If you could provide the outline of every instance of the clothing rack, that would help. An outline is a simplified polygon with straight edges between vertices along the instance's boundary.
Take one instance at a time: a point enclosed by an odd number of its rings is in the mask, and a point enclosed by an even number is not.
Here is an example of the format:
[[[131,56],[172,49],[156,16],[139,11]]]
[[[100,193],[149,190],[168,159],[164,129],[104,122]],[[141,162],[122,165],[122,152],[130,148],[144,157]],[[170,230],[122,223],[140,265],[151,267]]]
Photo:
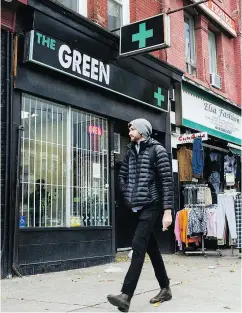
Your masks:
[[[185,184],[181,186],[184,187],[186,188],[187,187],[208,187],[208,184]]]
[[[185,255],[202,255],[206,256],[208,255],[208,251],[206,251],[204,240],[204,236],[202,233],[201,238],[201,246],[202,244],[201,250],[195,251],[184,251]],[[212,255],[215,253],[216,253],[220,256],[222,256],[221,248],[220,250],[219,248],[215,251],[209,251],[209,254]],[[196,204],[191,206],[195,207],[199,207],[204,208],[211,207],[212,205],[211,206],[207,206],[203,204]],[[189,208],[189,205],[188,206]]]

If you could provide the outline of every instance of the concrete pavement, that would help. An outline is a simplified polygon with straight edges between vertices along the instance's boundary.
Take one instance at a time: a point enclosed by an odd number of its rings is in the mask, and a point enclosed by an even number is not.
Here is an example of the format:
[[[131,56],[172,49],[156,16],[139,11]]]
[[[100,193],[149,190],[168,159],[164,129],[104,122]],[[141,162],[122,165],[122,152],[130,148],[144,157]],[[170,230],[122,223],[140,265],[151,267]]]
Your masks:
[[[172,287],[173,297],[171,301],[156,306],[149,304],[149,299],[158,293],[159,289],[153,272],[152,265],[147,257],[136,292],[131,304],[130,312],[241,312],[241,259],[236,256],[232,257],[229,250],[226,256],[221,257],[213,256],[200,256],[166,255],[164,257]],[[106,296],[110,293],[119,294],[123,279],[128,268],[130,261],[126,254],[119,254],[115,263],[83,269],[24,277],[1,281],[2,300],[1,304],[2,312],[114,312],[118,312],[116,308],[111,306],[106,300]]]

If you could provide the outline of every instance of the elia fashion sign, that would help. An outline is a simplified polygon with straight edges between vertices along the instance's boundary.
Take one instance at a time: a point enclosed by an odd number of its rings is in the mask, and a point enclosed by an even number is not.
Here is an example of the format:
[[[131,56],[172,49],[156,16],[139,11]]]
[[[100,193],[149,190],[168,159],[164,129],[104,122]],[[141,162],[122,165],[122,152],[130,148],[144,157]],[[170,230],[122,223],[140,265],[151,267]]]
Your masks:
[[[196,93],[192,90],[186,88],[183,83],[182,100],[182,123],[183,125],[197,130],[206,132],[210,135],[220,138],[233,143],[241,145],[242,142],[241,137],[241,116],[227,109],[229,105],[224,108],[223,106],[213,102],[213,99],[208,96],[203,98],[200,94]]]
[[[199,4],[199,7],[205,12],[218,23],[232,35],[235,37],[237,36],[236,28],[236,24],[234,20],[220,7],[214,1],[210,0],[209,1],[205,3]],[[193,0],[194,3],[201,1],[199,0]]]
[[[88,55],[66,43],[54,38],[34,30],[27,34],[25,42],[25,62],[31,62],[61,73],[109,90],[115,93],[120,94],[134,100],[138,101],[151,107],[163,111],[168,111],[168,90],[155,84],[148,80],[116,66],[112,64],[106,64],[102,61]],[[135,89],[133,83],[130,87],[130,81],[135,81]]]
[[[138,54],[145,53],[157,50],[162,48],[166,48],[170,46],[170,23],[169,16],[165,14],[161,14],[144,20],[132,23],[128,25],[121,27],[120,34],[120,56],[136,55]]]
[[[179,136],[177,139],[178,142],[176,143],[178,144],[193,143],[194,139],[199,138],[201,138],[203,142],[204,141],[208,140],[208,134],[207,132],[203,132],[201,133],[185,134]]]

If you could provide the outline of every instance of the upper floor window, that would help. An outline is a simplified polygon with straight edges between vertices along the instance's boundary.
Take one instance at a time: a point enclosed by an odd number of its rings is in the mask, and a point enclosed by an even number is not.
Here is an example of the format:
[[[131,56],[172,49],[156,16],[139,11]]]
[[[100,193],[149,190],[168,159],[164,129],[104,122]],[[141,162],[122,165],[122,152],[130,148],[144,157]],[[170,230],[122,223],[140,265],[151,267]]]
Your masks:
[[[57,0],[59,3],[76,12],[86,17],[87,17],[87,0]]]
[[[212,73],[216,73],[217,75],[217,57],[216,40],[216,36],[213,32],[209,31],[208,34],[209,52],[209,64],[210,74]]]
[[[109,30],[119,29],[122,26],[129,23],[130,19],[129,0],[108,0],[108,26]],[[119,34],[119,30],[115,33]]]
[[[186,70],[189,74],[196,75],[196,58],[195,39],[195,32],[194,21],[193,17],[187,14],[185,14],[184,19],[184,28],[185,42],[185,46],[186,66]]]

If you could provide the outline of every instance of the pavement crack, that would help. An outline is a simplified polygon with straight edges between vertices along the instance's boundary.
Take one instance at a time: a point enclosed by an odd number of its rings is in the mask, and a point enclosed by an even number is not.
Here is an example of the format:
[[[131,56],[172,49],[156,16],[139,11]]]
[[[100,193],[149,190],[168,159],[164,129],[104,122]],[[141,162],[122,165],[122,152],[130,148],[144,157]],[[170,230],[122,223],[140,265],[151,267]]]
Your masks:
[[[19,298],[4,296],[6,297],[2,297],[2,299],[7,299],[14,300],[25,301],[34,302],[41,303],[56,304],[66,305],[70,305],[70,303],[59,302],[55,302],[42,300],[36,300],[25,298]],[[79,302],[79,304],[75,303],[71,303],[71,305],[82,306]]]

